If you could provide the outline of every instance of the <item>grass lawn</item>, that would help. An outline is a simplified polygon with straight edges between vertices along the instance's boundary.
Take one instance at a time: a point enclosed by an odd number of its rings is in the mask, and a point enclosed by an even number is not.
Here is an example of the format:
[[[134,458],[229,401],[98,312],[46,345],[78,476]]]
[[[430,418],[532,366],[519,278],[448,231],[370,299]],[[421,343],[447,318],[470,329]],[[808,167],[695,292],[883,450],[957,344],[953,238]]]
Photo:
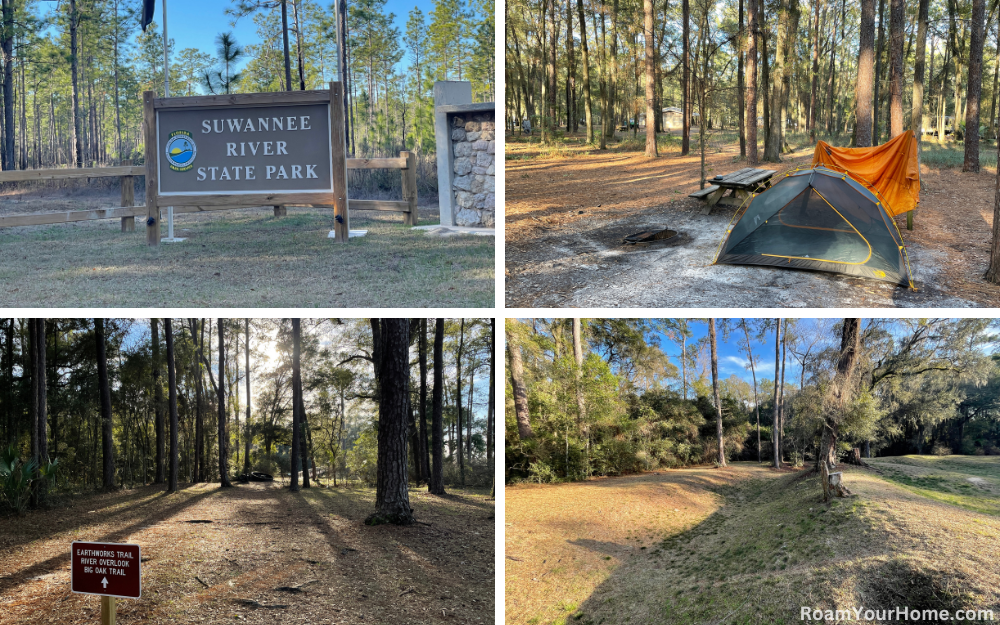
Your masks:
[[[331,210],[289,207],[287,217],[274,218],[271,209],[250,209],[177,216],[174,235],[189,238],[186,242],[147,248],[143,226],[139,223],[135,232],[121,233],[118,220],[0,230],[0,307],[340,307],[493,307],[495,294],[494,237],[466,236],[436,237],[403,226],[400,214],[363,212],[352,214],[351,229],[368,229],[368,234],[345,245],[334,244],[327,236],[333,225]],[[433,224],[438,219],[425,211],[420,224]]]
[[[823,505],[818,475],[806,470],[777,472],[751,463],[735,463],[726,469],[695,468],[559,485],[507,487],[506,492],[506,617],[508,623],[548,624],[703,623],[772,624],[800,622],[800,608],[830,609],[907,607],[913,609],[991,609],[1000,618],[1000,574],[994,557],[1000,550],[1000,517],[924,495],[870,469],[842,468],[854,496]],[[948,467],[937,466],[954,480],[1000,474],[1000,458],[951,458]],[[989,508],[997,493],[986,490],[963,503]],[[880,459],[876,464],[880,473],[892,459]]]
[[[216,484],[183,484],[175,495],[155,486],[66,498],[50,509],[31,512],[24,517],[0,517],[0,624],[43,623],[94,623],[100,621],[100,598],[70,592],[70,545],[73,540],[140,544],[142,559],[142,598],[137,600],[118,599],[119,623],[177,624],[186,623],[293,623],[492,623],[494,612],[494,508],[487,489],[448,488],[449,495],[438,497],[414,488],[409,497],[418,523],[407,527],[363,525],[363,520],[374,508],[374,488],[310,488],[295,495],[277,483],[242,485],[223,490]]]

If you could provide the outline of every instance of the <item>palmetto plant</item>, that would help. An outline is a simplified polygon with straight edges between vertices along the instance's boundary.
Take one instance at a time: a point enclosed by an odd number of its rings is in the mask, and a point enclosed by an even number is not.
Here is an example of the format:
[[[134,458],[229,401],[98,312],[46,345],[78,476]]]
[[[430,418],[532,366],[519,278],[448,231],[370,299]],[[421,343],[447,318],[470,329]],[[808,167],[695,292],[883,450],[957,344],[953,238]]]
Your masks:
[[[40,480],[54,480],[58,466],[58,460],[49,461],[40,466],[36,459],[21,460],[13,446],[9,446],[0,457],[0,500],[4,501],[15,511],[20,515],[24,515],[30,500],[34,482]]]

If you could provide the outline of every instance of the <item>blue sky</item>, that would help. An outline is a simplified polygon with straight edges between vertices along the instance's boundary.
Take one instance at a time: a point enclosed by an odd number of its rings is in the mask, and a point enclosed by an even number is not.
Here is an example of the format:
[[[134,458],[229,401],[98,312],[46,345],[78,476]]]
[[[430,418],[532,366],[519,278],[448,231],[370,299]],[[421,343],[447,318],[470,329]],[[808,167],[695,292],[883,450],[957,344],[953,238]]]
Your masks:
[[[739,345],[739,340],[743,338],[742,328],[734,327],[727,340],[717,325],[717,346],[720,378],[727,378],[734,375],[750,383],[752,378],[746,353]],[[763,342],[756,341],[752,343],[758,382],[763,379],[773,379],[775,366],[774,331],[765,336]],[[671,357],[671,362],[679,368],[681,347],[661,334],[659,344],[662,350]],[[800,373],[800,366],[789,352],[786,357],[785,384],[797,384]],[[691,320],[689,324],[694,336],[688,342],[689,348],[701,338],[708,335],[708,327],[707,320]],[[810,330],[815,321],[811,319],[803,319],[798,321],[803,332]],[[754,339],[754,331],[751,325],[751,339]],[[734,323],[740,321],[733,318]]]
[[[214,56],[215,37],[222,32],[232,31],[237,41],[244,46],[259,43],[252,17],[242,18],[235,27],[230,26],[231,18],[225,14],[225,10],[233,5],[232,0],[168,0],[167,8],[168,26],[168,36],[174,40],[174,54],[185,48],[193,47]],[[426,17],[433,8],[432,0],[387,0],[386,10],[395,14],[395,26],[404,34],[409,12],[415,7],[419,7]],[[162,0],[156,0],[155,22],[162,33]],[[40,9],[44,15],[59,6],[55,3],[42,3]],[[319,0],[319,5],[332,14],[331,0]]]

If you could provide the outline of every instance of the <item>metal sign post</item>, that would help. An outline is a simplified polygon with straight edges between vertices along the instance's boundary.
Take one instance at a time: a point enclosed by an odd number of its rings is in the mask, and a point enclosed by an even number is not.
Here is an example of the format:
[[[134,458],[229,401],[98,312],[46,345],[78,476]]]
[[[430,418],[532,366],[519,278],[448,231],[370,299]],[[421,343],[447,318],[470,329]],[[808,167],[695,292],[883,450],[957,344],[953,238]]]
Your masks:
[[[168,51],[169,41],[167,32],[167,0],[162,0],[163,14],[164,63],[164,89],[165,97],[170,97],[169,84],[169,66]],[[170,243],[175,242],[183,242],[187,238],[176,238],[174,235],[174,206],[167,206],[167,213],[168,236],[161,241]]]
[[[73,541],[71,545],[71,591],[75,593],[101,595],[101,625],[115,625],[116,598],[130,598],[139,599],[141,595],[141,554],[139,544],[95,543]]]

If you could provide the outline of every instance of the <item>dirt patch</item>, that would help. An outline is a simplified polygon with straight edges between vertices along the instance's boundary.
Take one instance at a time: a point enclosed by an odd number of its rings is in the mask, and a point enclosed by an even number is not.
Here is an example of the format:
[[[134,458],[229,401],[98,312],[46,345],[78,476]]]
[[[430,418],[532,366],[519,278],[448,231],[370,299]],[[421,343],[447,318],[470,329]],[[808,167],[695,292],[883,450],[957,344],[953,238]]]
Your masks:
[[[716,207],[709,216],[701,215],[704,204],[686,196],[699,188],[700,160],[697,155],[682,157],[672,148],[657,159],[648,159],[640,153],[602,152],[571,144],[555,157],[534,154],[535,146],[507,138],[505,223],[506,303],[509,307],[952,307],[996,306],[1000,300],[1000,287],[982,281],[988,260],[995,176],[991,173],[959,174],[952,170],[921,170],[925,189],[913,232],[905,230],[905,217],[898,219],[912,267],[917,292],[876,281],[824,273],[762,267],[711,265],[736,208]],[[679,231],[685,239],[665,249],[636,250],[622,244],[623,235],[659,226]],[[708,177],[740,168],[737,144],[715,146],[706,159]],[[810,166],[813,150],[805,145],[785,157],[783,163],[765,165],[781,174],[790,169]]]
[[[548,623],[572,613],[623,562],[669,536],[677,534],[701,522],[719,508],[722,499],[710,489],[735,479],[738,475],[707,468],[655,473],[619,478],[604,478],[569,484],[538,486],[508,486],[505,491],[505,593],[507,623]]]
[[[71,540],[138,543],[142,549],[143,594],[140,600],[119,600],[118,617],[121,623],[274,623],[278,622],[341,623],[491,623],[494,612],[494,515],[492,501],[482,493],[469,490],[439,497],[411,491],[411,504],[420,523],[409,527],[365,526],[362,519],[374,508],[374,490],[311,488],[296,496],[276,484],[253,484],[224,490],[215,485],[191,485],[170,496],[157,486],[77,498],[67,506],[14,518],[0,519],[0,623],[90,623],[99,620],[99,598],[70,593],[69,550]]]

